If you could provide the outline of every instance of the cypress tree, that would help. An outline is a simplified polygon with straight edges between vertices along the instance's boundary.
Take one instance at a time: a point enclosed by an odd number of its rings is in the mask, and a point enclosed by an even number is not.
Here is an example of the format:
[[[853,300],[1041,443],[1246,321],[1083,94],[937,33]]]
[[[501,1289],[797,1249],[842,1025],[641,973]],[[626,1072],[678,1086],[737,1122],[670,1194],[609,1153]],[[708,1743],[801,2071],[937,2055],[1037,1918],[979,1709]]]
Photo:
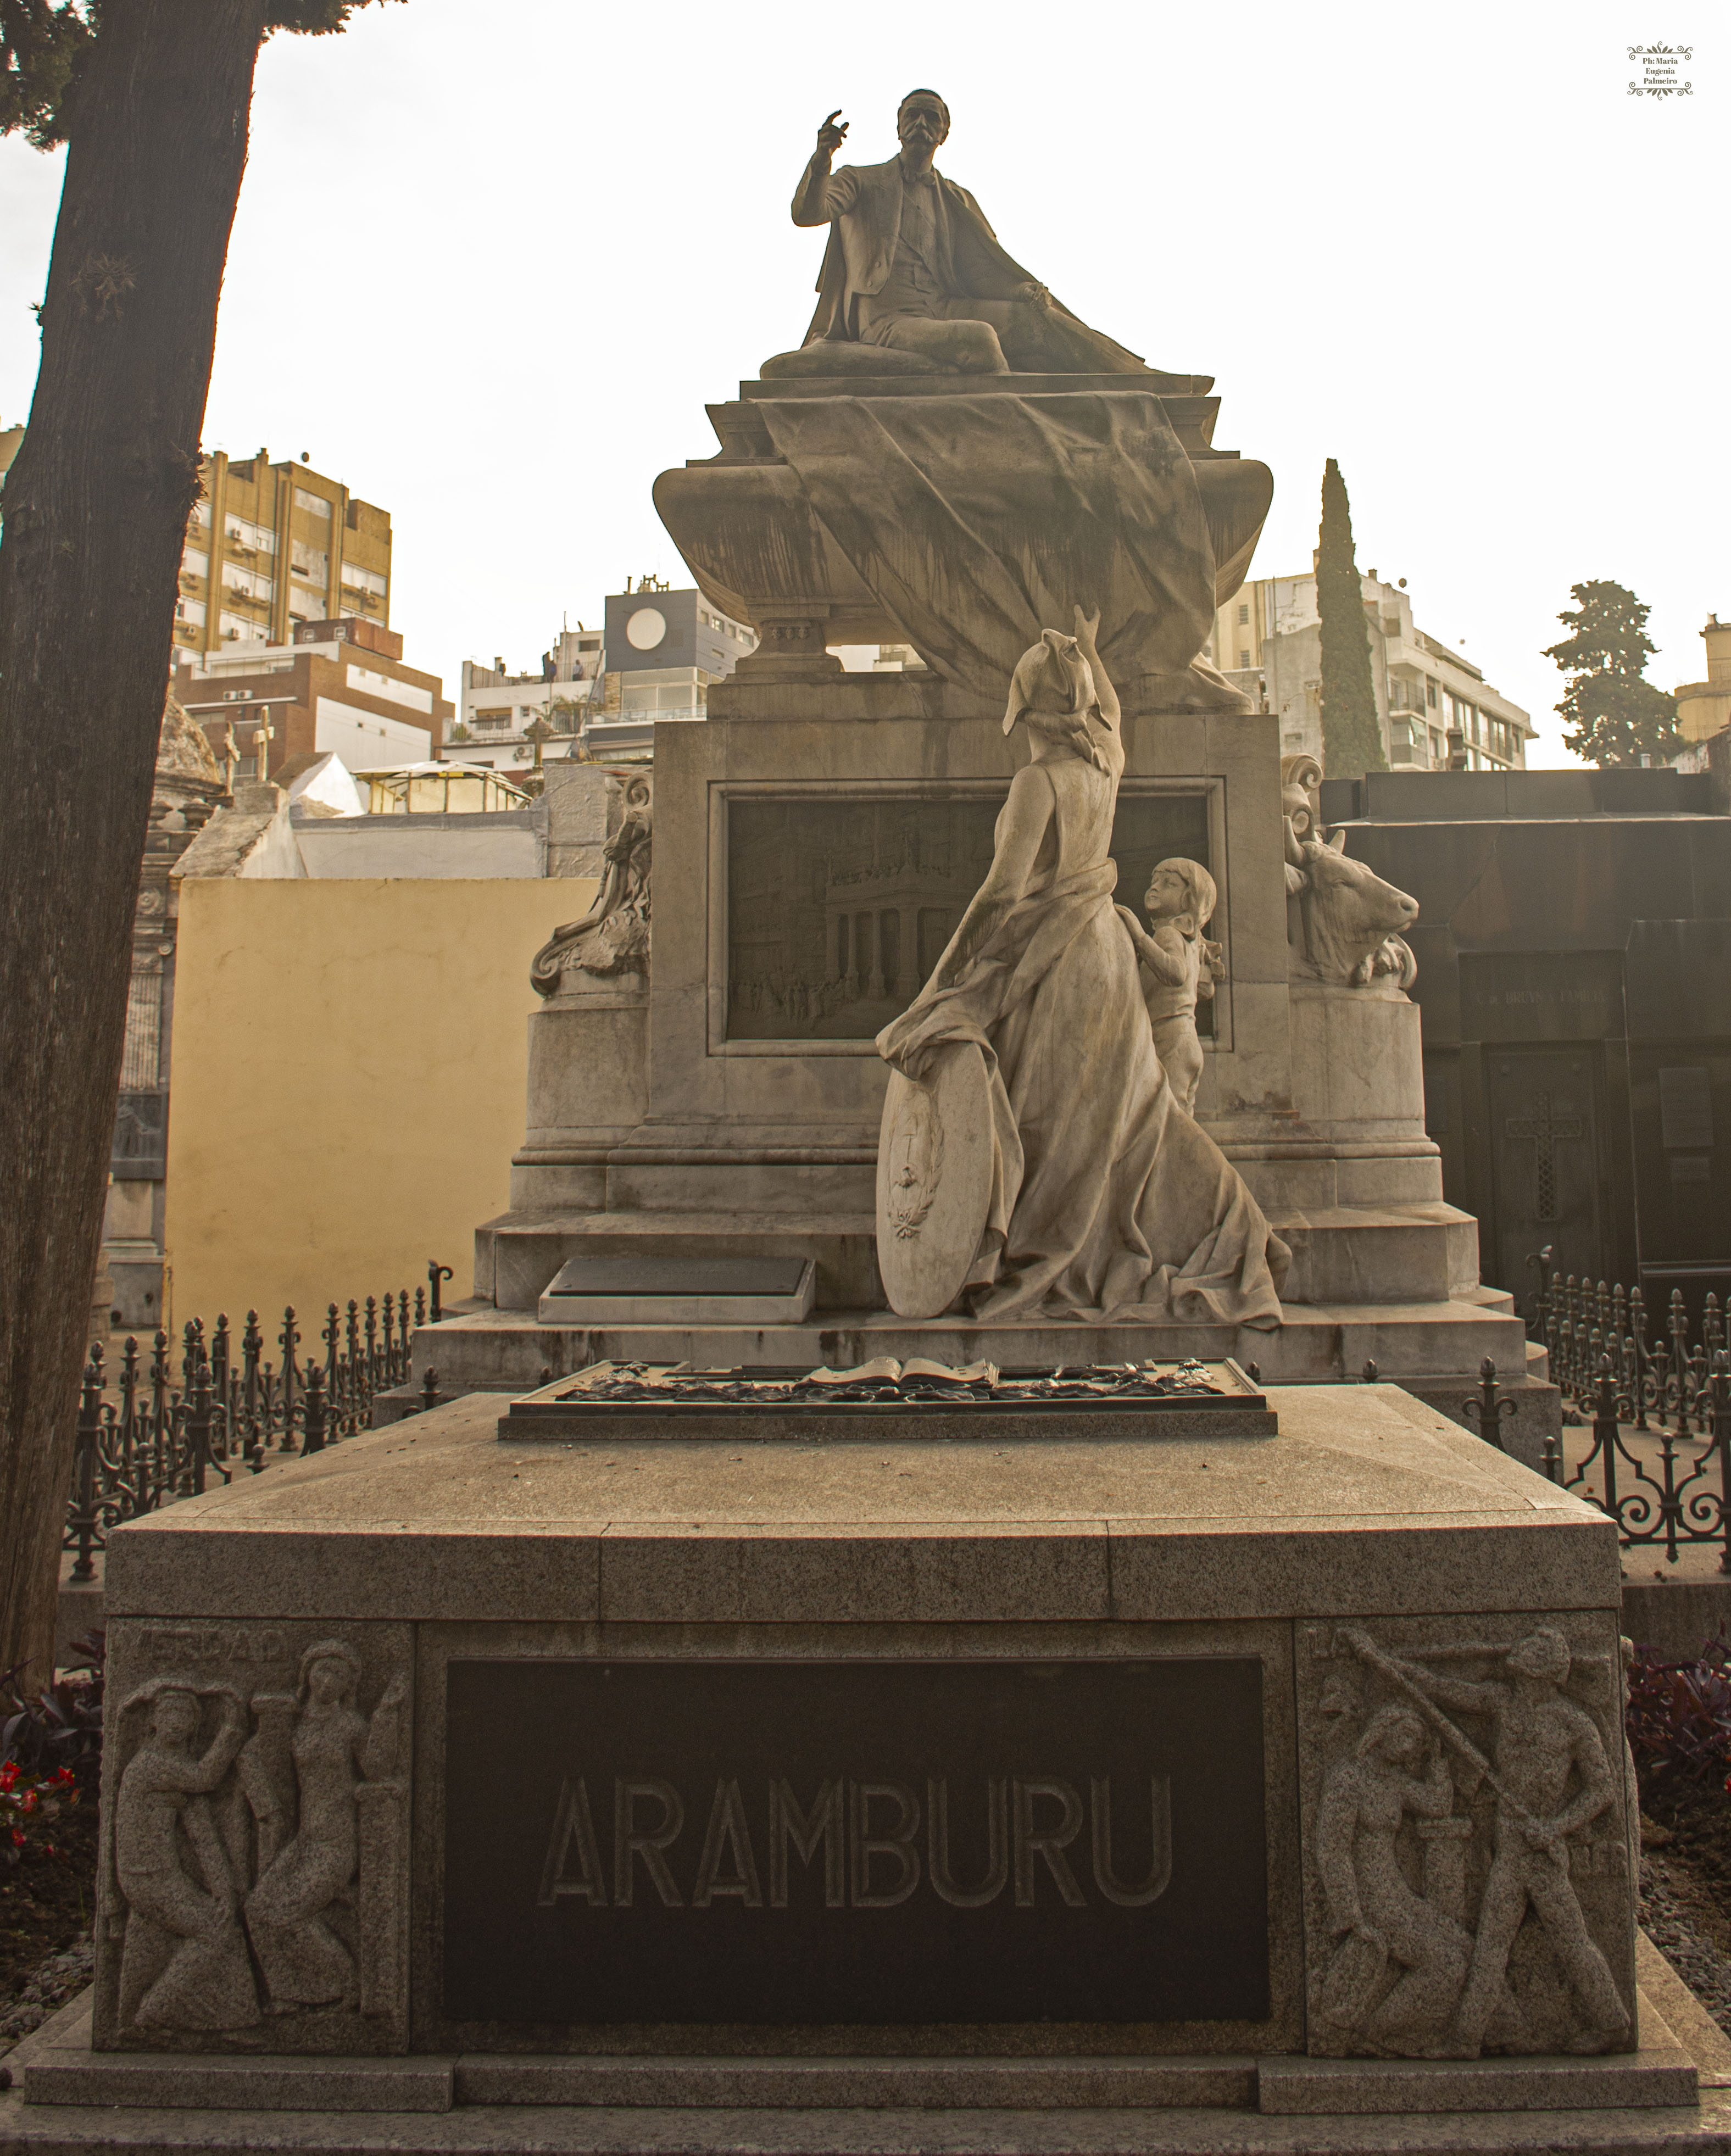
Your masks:
[[[1387,768],[1375,701],[1368,625],[1364,611],[1361,580],[1356,566],[1348,491],[1335,459],[1327,462],[1322,490],[1322,510],[1316,578],[1320,629],[1323,764],[1327,777],[1355,777]]]

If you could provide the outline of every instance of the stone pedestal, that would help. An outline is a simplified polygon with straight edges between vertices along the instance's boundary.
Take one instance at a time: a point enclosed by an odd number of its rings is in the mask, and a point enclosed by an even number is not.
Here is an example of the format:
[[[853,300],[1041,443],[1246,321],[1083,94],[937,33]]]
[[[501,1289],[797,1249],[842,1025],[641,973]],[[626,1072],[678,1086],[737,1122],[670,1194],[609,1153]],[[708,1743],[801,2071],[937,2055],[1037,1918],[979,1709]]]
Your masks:
[[[655,728],[653,901],[647,995],[563,993],[532,1020],[530,1108],[507,1214],[477,1230],[475,1312],[415,1348],[445,1385],[511,1381],[596,1353],[735,1363],[832,1361],[866,1348],[1019,1361],[1232,1353],[1279,1379],[1343,1378],[1378,1368],[1470,1383],[1487,1354],[1512,1383],[1533,1360],[1508,1297],[1480,1288],[1475,1223],[1442,1201],[1439,1152],[1424,1131],[1418,1012],[1397,989],[1294,980],[1315,963],[1288,936],[1317,896],[1288,905],[1289,824],[1276,721],[1177,648],[1241,582],[1270,495],[1266,469],[1213,445],[1218,400],[1191,377],[835,377],[782,366],[711,412],[721,454],[661,476],[656,503],[708,599],[759,629],[760,647],[710,694],[707,723]],[[1013,668],[1027,608],[1061,626],[1091,578],[1122,612],[1124,769],[1112,839],[1120,901],[1136,907],[1159,859],[1201,861],[1219,890],[1211,927],[1227,968],[1210,1010],[1197,1114],[1293,1251],[1278,1334],[1173,1326],[1093,1328],[1086,1349],[1064,1325],[910,1327],[891,1314],[876,1264],[875,1176],[887,1073],[872,1038],[912,1002],[990,863],[992,822],[1028,742],[1004,737],[999,663]],[[818,1302],[807,1327],[543,1328],[532,1339],[523,1322],[559,1266],[576,1255],[810,1257]],[[816,442],[859,421],[864,475],[924,472],[914,524],[842,542]],[[893,588],[924,625],[927,664],[896,674],[845,675],[829,644],[912,635],[883,595]],[[1045,476],[1003,451],[1035,422],[1058,465]],[[1059,470],[1072,506],[1061,569],[1046,535]],[[1091,424],[1112,437],[1116,465],[1070,439]],[[1158,557],[1169,582],[1144,591],[1137,578]]]
[[[1614,1526],[1390,1387],[1270,1389],[1279,1430],[1056,1442],[994,1431],[972,1443],[619,1440],[590,1445],[502,1439],[497,1401],[471,1398],[117,1529],[109,1554],[108,1792],[116,1829],[104,1864],[93,2035],[64,2032],[27,2111],[85,2104],[295,2105],[413,2110],[464,2104],[1179,2107],[1282,2112],[1692,2103],[1694,2061],[1636,2007],[1633,1802],[1621,1753],[1618,1552]],[[1556,1753],[1557,1803],[1590,1791],[1551,1872],[1593,1952],[1541,1896],[1503,1945],[1481,1948],[1499,1786],[1532,1766],[1527,1743]],[[1341,1960],[1342,1863],[1372,1912],[1394,1888],[1341,1820],[1366,1804],[1395,1835],[1441,1958],[1413,1999]],[[1453,2020],[1473,1953],[1509,1988],[1478,2058]],[[1537,1736],[1498,1720],[1530,1667],[1548,1719]],[[181,1790],[187,1841],[152,1840],[152,1790]]]
[[[876,1265],[874,1178],[886,1072],[870,1036],[910,998],[979,877],[975,855],[1015,767],[999,721],[921,669],[897,675],[816,675],[778,650],[713,689],[708,723],[658,728],[651,969],[560,994],[532,1019],[528,1135],[513,1164],[511,1211],[477,1232],[476,1312],[417,1342],[416,1368],[437,1367],[442,1388],[524,1381],[601,1353],[727,1363],[839,1361],[870,1352],[989,1354],[1001,1363],[1075,1360],[1075,1328],[1023,1325],[990,1337],[958,1318],[915,1329],[889,1313]],[[1294,1251],[1276,1337],[1211,1327],[1103,1328],[1085,1352],[1094,1357],[1236,1354],[1277,1382],[1357,1377],[1364,1365],[1470,1383],[1487,1354],[1511,1382],[1532,1362],[1508,1298],[1479,1288],[1475,1224],[1441,1200],[1438,1150],[1424,1132],[1418,1009],[1397,991],[1291,981],[1276,721],[1263,713],[1183,711],[1130,715],[1117,846],[1130,901],[1159,850],[1206,859],[1220,889],[1214,924],[1229,968],[1215,1001],[1198,1112]],[[536,1303],[557,1268],[574,1255],[688,1255],[811,1256],[819,1306],[803,1329],[534,1331]],[[858,835],[855,858],[798,853],[816,817]]]

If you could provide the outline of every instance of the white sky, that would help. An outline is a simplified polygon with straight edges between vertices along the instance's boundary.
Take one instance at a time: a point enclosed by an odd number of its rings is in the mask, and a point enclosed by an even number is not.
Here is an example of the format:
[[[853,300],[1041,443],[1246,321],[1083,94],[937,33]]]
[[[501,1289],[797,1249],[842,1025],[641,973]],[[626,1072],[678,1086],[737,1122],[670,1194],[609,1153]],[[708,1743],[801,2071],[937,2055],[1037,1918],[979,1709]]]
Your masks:
[[[824,236],[792,228],[786,207],[821,118],[843,105],[858,162],[892,154],[894,106],[917,84],[943,92],[955,123],[940,164],[976,193],[1009,250],[1077,312],[1163,368],[1215,373],[1224,401],[1216,441],[1273,466],[1276,499],[1251,574],[1308,568],[1324,458],[1338,457],[1351,492],[1360,567],[1408,578],[1420,625],[1464,652],[1546,726],[1531,761],[1563,763],[1550,644],[1571,583],[1615,578],[1651,603],[1659,684],[1702,678],[1707,613],[1731,615],[1724,167],[1731,58],[1723,0],[1527,0],[1401,6],[1246,0],[1229,8],[1104,1],[1092,10],[883,0],[872,8],[571,8],[566,0],[413,0],[364,11],[339,38],[276,38],[265,49],[218,339],[206,444],[311,459],[393,516],[395,625],[409,661],[455,678],[465,655],[531,668],[564,613],[592,624],[628,573],[691,581],[650,506],[655,473],[717,447],[702,408],[804,336]],[[26,415],[62,160],[0,142],[0,423]],[[1631,97],[1627,46],[1691,44],[1688,98]]]

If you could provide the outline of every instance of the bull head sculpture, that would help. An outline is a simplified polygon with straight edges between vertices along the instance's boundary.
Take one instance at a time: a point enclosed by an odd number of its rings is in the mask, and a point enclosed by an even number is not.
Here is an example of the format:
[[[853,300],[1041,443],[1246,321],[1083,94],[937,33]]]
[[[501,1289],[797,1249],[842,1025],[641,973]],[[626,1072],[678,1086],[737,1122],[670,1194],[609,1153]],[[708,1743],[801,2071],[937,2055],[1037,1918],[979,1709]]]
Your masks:
[[[1400,933],[1417,917],[1418,902],[1344,853],[1344,831],[1327,840],[1297,836],[1290,816],[1285,820],[1287,890],[1297,897],[1302,937],[1298,971],[1328,983],[1364,988],[1380,976],[1393,976],[1393,985],[1404,990],[1416,977],[1416,964]]]

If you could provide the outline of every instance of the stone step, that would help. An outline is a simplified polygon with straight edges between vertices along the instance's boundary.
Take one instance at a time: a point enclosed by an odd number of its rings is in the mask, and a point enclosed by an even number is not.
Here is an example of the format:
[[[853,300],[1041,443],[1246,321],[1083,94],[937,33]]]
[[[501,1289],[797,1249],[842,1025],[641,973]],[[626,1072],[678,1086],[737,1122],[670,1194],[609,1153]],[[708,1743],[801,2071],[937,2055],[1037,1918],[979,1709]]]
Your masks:
[[[1456,1297],[1438,1302],[1288,1305],[1282,1325],[1271,1332],[1210,1325],[975,1324],[960,1318],[907,1322],[884,1311],[818,1312],[805,1325],[758,1327],[648,1326],[578,1328],[542,1326],[530,1312],[473,1310],[418,1330],[412,1342],[412,1386],[434,1367],[443,1398],[468,1390],[536,1386],[544,1369],[559,1377],[599,1360],[688,1361],[703,1368],[770,1365],[848,1368],[883,1353],[964,1363],[983,1355],[1004,1367],[1040,1367],[1064,1363],[1233,1358],[1256,1366],[1266,1383],[1337,1383],[1360,1376],[1369,1361],[1383,1379],[1434,1376],[1470,1390],[1487,1356],[1513,1374],[1527,1366],[1522,1321],[1505,1312]]]
[[[532,1310],[560,1267],[571,1257],[637,1255],[741,1256],[810,1255],[817,1264],[819,1310],[857,1309],[881,1299],[876,1260],[875,1219],[870,1214],[819,1215],[796,1223],[786,1215],[622,1211],[506,1214],[477,1231],[476,1286],[497,1308]],[[1292,1303],[1445,1301],[1477,1283],[1477,1224],[1472,1216],[1439,1200],[1287,1210],[1271,1214],[1271,1223],[1294,1254],[1284,1294]]]
[[[455,2099],[462,2105],[660,2107],[733,2110],[1090,2110],[1128,2108],[1255,2109],[1257,2062],[1248,2056],[1194,2056],[934,2057],[480,2057],[470,2054],[456,2061]]]
[[[92,2052],[88,2005],[69,2024],[63,2015],[25,2051],[20,2123],[35,2109],[131,2119],[134,2146],[227,2145],[223,2129],[204,2127],[177,2136],[166,2113],[393,2115],[402,2120],[456,2111],[631,2111],[683,2115],[689,2131],[707,2113],[802,2112],[840,2123],[850,2113],[942,2113],[1260,2112],[1267,2117],[1435,2117],[1438,2114],[1688,2111],[1700,2102],[1698,2067],[1642,1989],[1641,2050],[1627,2055],[1425,2061],[1223,2055],[1006,2056],[463,2055],[383,2058]],[[316,2118],[264,2136],[255,2124],[243,2135],[248,2147],[326,2145]],[[502,2128],[494,2147],[542,2146],[528,2123]],[[413,2147],[417,2129],[403,2124],[380,2145]],[[10,2148],[39,2138],[28,2132],[6,2137]],[[1149,2148],[1171,2146],[1149,2123]]]
[[[1441,1201],[1374,1207],[1341,1207],[1272,1214],[1270,1224],[1292,1251],[1292,1263],[1282,1292],[1283,1303],[1305,1305],[1370,1301],[1440,1302],[1478,1284],[1477,1223],[1473,1216]]]
[[[1297,2116],[1529,2111],[1569,2112],[1687,2107],[1699,2102],[1695,2063],[1674,2042],[1655,2046],[1645,2041],[1636,2053],[1602,2057],[1558,2057],[1448,2061],[1293,2059],[1265,2060],[1259,2063],[1260,2109],[1266,2114]],[[1651,2010],[1643,2004],[1643,2030]]]

